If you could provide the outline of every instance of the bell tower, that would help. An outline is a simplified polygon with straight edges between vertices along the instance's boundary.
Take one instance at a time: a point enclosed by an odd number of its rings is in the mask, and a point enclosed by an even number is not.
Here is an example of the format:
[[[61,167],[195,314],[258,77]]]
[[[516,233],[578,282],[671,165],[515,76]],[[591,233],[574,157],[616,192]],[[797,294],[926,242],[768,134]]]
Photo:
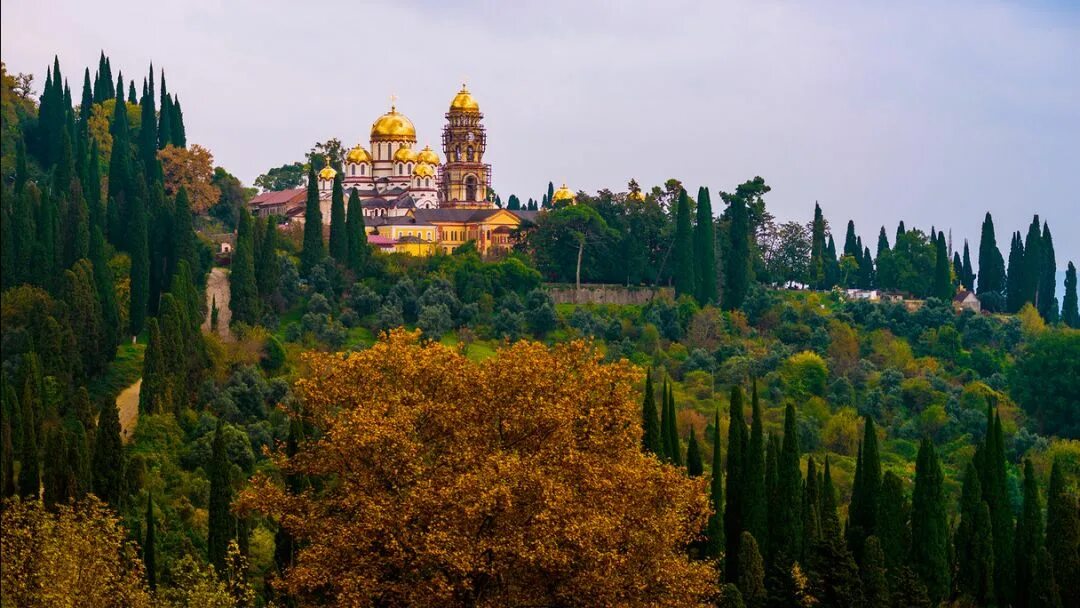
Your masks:
[[[453,99],[446,117],[446,124],[443,131],[443,148],[446,161],[441,170],[440,207],[476,209],[493,207],[493,203],[487,200],[490,186],[491,166],[482,162],[486,146],[486,132],[482,122],[483,117],[478,104],[464,85]]]

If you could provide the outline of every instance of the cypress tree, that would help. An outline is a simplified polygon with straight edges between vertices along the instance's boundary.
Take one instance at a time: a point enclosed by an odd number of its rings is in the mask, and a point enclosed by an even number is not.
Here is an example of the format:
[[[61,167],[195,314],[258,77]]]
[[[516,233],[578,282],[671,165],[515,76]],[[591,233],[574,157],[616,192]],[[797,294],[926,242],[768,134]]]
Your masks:
[[[858,485],[858,491],[853,490],[849,511],[849,524],[847,530],[848,543],[858,562],[862,562],[862,550],[865,537],[878,534],[876,524],[881,483],[881,465],[876,432],[872,418],[866,416],[864,424],[864,433],[856,466],[856,477]]]
[[[960,256],[960,252],[954,250],[952,261],[952,272],[963,288],[963,279],[964,275],[963,264]]]
[[[960,508],[960,522],[956,529],[954,545],[956,554],[957,570],[956,586],[960,594],[970,598],[982,605],[989,605],[993,603],[994,592],[993,571],[993,547],[989,508],[983,500],[979,475],[974,463],[969,463],[964,476]]]
[[[992,312],[1000,312],[1004,303],[1005,277],[1005,266],[1001,253],[996,244],[996,237],[991,213],[987,212],[982,227],[979,251],[979,268],[977,293],[984,308]]]
[[[840,276],[840,272],[836,250],[835,240],[831,234],[828,237],[825,252],[826,280],[826,287],[831,288],[839,283]]]
[[[7,499],[15,494],[14,453],[14,447],[12,439],[12,431],[11,416],[5,402],[5,408],[2,419],[0,419],[0,497]],[[3,391],[7,392],[6,385]]]
[[[366,265],[369,254],[369,250],[365,228],[362,206],[358,196],[357,190],[352,188],[350,194],[347,211],[346,228],[347,238],[348,260],[347,267],[358,275],[362,273]]]
[[[129,333],[134,336],[142,331],[146,316],[149,300],[149,282],[150,276],[149,239],[147,203],[148,193],[145,182],[140,174],[138,178],[138,191],[131,201],[131,221],[128,241],[131,260],[129,322]]]
[[[810,454],[807,461],[807,472],[801,504],[802,538],[801,544],[804,549],[804,554],[809,552],[821,539],[821,517],[820,513],[821,495],[818,485],[819,478],[814,457]],[[799,560],[805,556],[798,556]]]
[[[186,148],[186,129],[184,123],[182,110],[178,95],[174,95],[171,109],[173,114],[172,119],[172,139],[173,145],[182,148]]]
[[[147,511],[145,521],[146,528],[143,546],[143,561],[145,568],[148,586],[151,591],[155,591],[157,582],[156,571],[155,522],[153,507],[152,495],[148,494],[147,501]]]
[[[1065,290],[1062,308],[1062,320],[1066,326],[1074,328],[1080,328],[1080,306],[1078,306],[1077,285],[1077,274],[1075,265],[1070,261],[1067,266],[1064,285]]]
[[[219,420],[217,425],[212,444],[212,452],[208,475],[210,483],[210,492],[208,522],[208,560],[217,572],[225,572],[227,550],[231,536],[231,517],[229,510],[232,497],[232,491],[229,481],[230,463],[225,450],[223,431],[223,421]]]
[[[727,254],[724,260],[725,265],[724,309],[733,310],[740,307],[749,289],[751,278],[750,240],[752,236],[747,207],[743,196],[738,194],[731,198],[728,211],[730,219]]]
[[[853,257],[861,256],[861,247],[857,245],[857,237],[853,220],[849,220],[845,236],[844,250],[844,255],[849,255]]]
[[[1056,295],[1057,274],[1056,258],[1052,236],[1048,224],[1044,222],[1041,240],[1042,259],[1040,265],[1040,276],[1037,297],[1037,308],[1043,318],[1050,323],[1056,323],[1059,317],[1058,302]]]
[[[720,425],[719,408],[714,415],[714,422],[712,428],[712,447],[713,451],[711,467],[710,490],[710,505],[712,512],[708,520],[706,533],[707,537],[706,556],[716,559],[720,557],[725,547],[723,535],[724,529],[723,514],[723,482],[720,437]]]
[[[258,259],[255,260],[255,269],[257,288],[260,297],[265,301],[269,301],[277,291],[279,280],[279,266],[277,252],[277,229],[275,219],[271,216],[265,221],[265,232],[263,236]]]
[[[863,602],[863,595],[857,566],[843,539],[836,507],[836,496],[831,477],[831,469],[828,457],[826,456],[821,491],[821,538],[813,547],[808,562],[812,589],[824,606],[851,607],[861,606]]]
[[[1060,582],[1060,601],[1063,606],[1080,606],[1080,585],[1075,584],[1080,578],[1080,506],[1076,492],[1069,489],[1060,457],[1055,457],[1052,467],[1047,495],[1046,546],[1053,568],[1054,577]]]
[[[73,487],[74,483],[73,474],[69,467],[68,436],[61,425],[52,425],[46,430],[44,450],[45,461],[43,468],[43,500],[46,508],[52,508],[59,504],[64,504],[74,497]]]
[[[709,190],[705,187],[700,187],[698,194],[696,217],[693,238],[695,282],[697,287],[696,293],[698,302],[702,305],[716,302],[718,297],[716,264],[715,237],[715,230]]]
[[[142,384],[140,388],[139,401],[139,412],[145,414],[155,414],[172,411],[172,390],[168,368],[165,361],[164,350],[158,318],[149,318],[147,323],[149,337],[143,360]]]
[[[767,596],[765,587],[764,564],[756,541],[753,535],[747,531],[743,531],[739,545],[740,553],[738,557],[739,569],[737,584],[747,608],[764,608]]]
[[[106,361],[100,358],[104,349],[103,342],[106,338],[101,305],[99,301],[91,263],[85,259],[81,259],[68,270],[64,271],[63,299],[69,306],[69,321],[76,338],[76,343],[83,370],[90,374],[96,374],[104,369]]]
[[[1022,608],[1034,607],[1040,605],[1033,594],[1032,583],[1037,574],[1038,568],[1037,562],[1040,549],[1044,548],[1045,539],[1042,518],[1042,508],[1033,467],[1030,460],[1026,460],[1024,469],[1022,514],[1017,520],[1014,547],[1015,551],[1014,562],[1016,573],[1015,606]]]
[[[886,558],[886,566],[892,572],[904,564],[910,552],[910,531],[908,524],[910,513],[910,505],[904,487],[903,480],[891,471],[883,475],[877,522],[877,530]]]
[[[168,95],[164,72],[162,69],[161,74],[161,85],[157,132],[158,144],[158,149],[163,149],[168,145],[172,144],[171,137],[173,131],[172,124],[173,113],[171,106],[171,97]]]
[[[1023,299],[1021,304],[1030,302],[1039,307],[1038,297],[1040,290],[1040,284],[1042,276],[1042,268],[1044,261],[1044,250],[1042,240],[1042,226],[1037,213],[1029,226],[1024,246],[1024,263],[1023,272],[1024,276],[1023,289]]]
[[[699,477],[703,475],[704,471],[703,462],[694,427],[691,426],[688,440],[687,461],[687,472],[689,477]]]
[[[307,195],[305,213],[303,248],[301,254],[301,266],[304,276],[308,276],[314,267],[321,263],[326,256],[323,238],[323,228],[322,215],[320,207],[317,183],[313,167],[309,167],[307,179]]]
[[[984,498],[988,505],[991,518],[994,548],[994,566],[995,596],[999,603],[1013,602],[1014,592],[1013,537],[1014,531],[1013,510],[1009,496],[1007,468],[1003,435],[1000,419],[988,408],[988,428],[985,442],[980,452],[982,461],[981,482]]]
[[[335,175],[333,183],[329,243],[329,254],[338,263],[344,265],[348,262],[348,244],[346,228],[346,216],[342,180],[343,173],[339,171]]]
[[[802,554],[802,514],[801,503],[803,486],[800,465],[800,452],[795,407],[790,401],[785,408],[784,433],[779,460],[777,490],[777,520],[769,523],[770,532],[774,535],[769,543],[776,563],[787,569],[791,562],[798,559]]]
[[[888,252],[890,249],[888,238],[884,226],[881,227],[879,232],[876,255],[877,259],[880,260],[882,254]]]
[[[932,601],[938,602],[947,595],[950,587],[947,552],[947,540],[948,528],[941,466],[933,446],[929,439],[923,439],[917,457],[911,521],[911,562],[923,582]]]
[[[230,280],[230,299],[229,303],[233,321],[253,325],[259,321],[259,304],[254,262],[254,241],[251,216],[246,210],[240,210],[237,234],[237,241],[231,265]]]
[[[646,375],[645,391],[643,400],[642,439],[642,447],[645,452],[653,454],[662,459],[665,455],[663,449],[663,443],[658,425],[656,405],[650,370]]]
[[[676,296],[684,294],[695,295],[695,277],[692,221],[689,200],[685,191],[680,189],[676,213],[676,224],[674,242],[674,260],[673,277]]]
[[[777,434],[770,434],[766,443],[765,474],[766,509],[766,521],[771,523],[777,521],[778,516],[777,512],[779,463],[780,443]],[[771,567],[773,561],[772,534],[767,532],[764,542],[766,561]]]
[[[875,285],[876,281],[876,274],[874,268],[873,259],[868,247],[864,247],[862,258],[860,265],[860,287],[864,289],[869,289]]]
[[[1023,242],[1018,231],[1011,238],[1006,295],[1006,311],[1015,313],[1021,308],[1024,302],[1024,292],[1027,281],[1025,277],[1025,254]]]
[[[135,88],[134,83],[134,78],[128,82],[128,92],[127,103],[134,105],[138,103],[138,99]]]
[[[123,83],[122,72],[119,72],[118,75],[115,90],[117,102],[119,104],[125,104],[124,93],[124,88]]]
[[[22,497],[36,499],[40,492],[40,478],[38,436],[38,421],[42,406],[35,379],[28,376],[24,383],[24,388],[20,402],[21,406],[21,424],[22,430],[20,448],[20,468],[18,480],[19,493]]]
[[[89,258],[91,262],[96,291],[101,308],[102,330],[101,351],[98,355],[102,361],[112,361],[121,335],[119,314],[112,274],[105,257],[105,241],[100,227],[94,225],[91,229],[89,249]]]
[[[120,506],[123,494],[124,457],[118,411],[114,404],[106,402],[102,404],[99,412],[97,432],[95,436],[93,462],[93,483],[94,493],[102,500],[117,510]]]
[[[667,399],[668,417],[669,423],[667,428],[668,436],[668,444],[669,450],[667,454],[670,460],[675,466],[680,467],[684,465],[683,461],[681,443],[679,436],[674,395],[673,394],[673,384],[669,383],[667,386]]]
[[[869,607],[886,606],[890,605],[890,594],[885,565],[885,556],[878,537],[871,535],[865,539],[863,561],[859,571],[864,595],[865,605]]]
[[[961,281],[965,289],[970,290],[974,290],[974,285],[976,277],[971,261],[968,243],[966,239],[965,239],[964,243],[961,275]]]
[[[826,246],[825,235],[825,224],[822,212],[819,205],[816,201],[812,226],[811,253],[810,265],[810,285],[816,289],[824,289],[826,281],[826,268],[824,259]]]
[[[661,390],[660,423],[660,440],[661,450],[660,455],[663,460],[670,462],[673,449],[671,445],[671,434],[670,430],[671,420],[668,409],[668,399],[669,393],[666,375]]]
[[[953,295],[953,288],[951,276],[950,262],[948,257],[945,238],[943,232],[939,232],[937,236],[934,240],[935,250],[935,266],[932,292],[934,296],[943,301],[947,302],[951,302]]]
[[[747,450],[748,440],[743,407],[743,395],[741,387],[735,385],[731,387],[730,399],[726,491],[727,500],[724,521],[726,543],[725,558],[725,577],[728,582],[737,582],[739,574],[739,545],[742,533],[745,529],[745,523],[742,519],[745,509],[745,458]]]
[[[98,227],[104,233],[107,228],[105,221],[105,212],[101,202],[101,193],[100,154],[96,140],[91,140],[89,154],[87,160],[85,179],[83,186],[83,193],[86,201],[88,213],[88,221],[90,228]]]
[[[117,100],[110,130],[113,137],[113,145],[111,149],[108,176],[107,236],[117,247],[125,250],[129,249],[129,226],[131,215],[128,209],[133,203],[132,199],[137,193],[130,156],[130,137],[126,109],[122,100]]]
[[[1035,565],[1035,572],[1031,583],[1030,594],[1031,600],[1028,606],[1043,608],[1062,608],[1061,590],[1058,584],[1052,559],[1046,547],[1038,547]],[[1075,586],[1075,580],[1071,583],[1066,583],[1066,586]]]
[[[752,393],[751,400],[752,418],[751,427],[745,460],[744,495],[745,499],[742,517],[744,529],[750,532],[757,539],[766,540],[767,524],[767,512],[765,478],[765,443],[762,414],[757,388],[756,377],[752,382]]]

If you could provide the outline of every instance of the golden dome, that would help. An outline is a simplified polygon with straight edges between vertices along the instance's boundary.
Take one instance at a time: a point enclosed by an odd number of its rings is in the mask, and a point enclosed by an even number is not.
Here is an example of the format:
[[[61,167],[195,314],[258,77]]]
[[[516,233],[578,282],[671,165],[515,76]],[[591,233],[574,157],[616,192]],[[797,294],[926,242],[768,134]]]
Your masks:
[[[418,153],[416,159],[418,162],[431,164],[432,165],[436,165],[440,164],[440,160],[438,154],[431,149],[430,146],[425,146],[425,148]]]
[[[420,162],[414,167],[413,174],[414,176],[423,177],[435,177],[435,171],[432,165],[424,162]]]
[[[328,164],[324,168],[320,170],[319,174],[319,178],[323,180],[333,180],[335,177],[337,172],[333,167]]]
[[[371,141],[403,141],[416,142],[416,134],[414,124],[405,116],[397,112],[393,105],[391,111],[378,118],[373,124],[371,130]]]
[[[415,162],[417,159],[417,153],[413,151],[408,147],[402,146],[395,153],[392,160],[403,162]]]
[[[479,112],[479,105],[463,83],[462,88],[453,99],[450,106],[450,111],[453,112],[457,111],[462,112]]]
[[[563,183],[563,185],[553,193],[552,200],[551,202],[554,203],[559,201],[568,200],[572,202],[576,199],[576,195]]]
[[[640,190],[635,191],[628,192],[627,198],[628,200],[645,201],[645,194]]]
[[[346,158],[347,162],[352,163],[371,163],[371,156],[362,146],[356,145],[347,153]]]

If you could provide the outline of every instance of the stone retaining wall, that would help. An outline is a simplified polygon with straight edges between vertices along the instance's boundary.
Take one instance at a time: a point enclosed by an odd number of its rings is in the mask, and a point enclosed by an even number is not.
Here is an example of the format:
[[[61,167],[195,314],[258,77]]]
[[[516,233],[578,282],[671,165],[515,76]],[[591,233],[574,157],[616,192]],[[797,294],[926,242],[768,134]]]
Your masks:
[[[610,284],[583,284],[579,292],[573,284],[544,284],[545,288],[556,304],[605,304],[636,305],[645,304],[658,295],[665,295],[674,298],[673,288],[668,287],[657,288],[636,286],[632,287]]]

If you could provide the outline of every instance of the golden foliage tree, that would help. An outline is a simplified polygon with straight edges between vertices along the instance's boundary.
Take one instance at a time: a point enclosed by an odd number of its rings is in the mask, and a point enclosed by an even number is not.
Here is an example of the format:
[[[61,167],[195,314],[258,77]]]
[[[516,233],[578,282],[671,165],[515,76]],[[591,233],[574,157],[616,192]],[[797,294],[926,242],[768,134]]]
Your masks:
[[[408,605],[441,606],[574,605],[605,606],[697,606],[711,599],[717,591],[714,566],[689,560],[685,549],[704,527],[709,513],[703,479],[692,480],[640,450],[639,397],[632,388],[641,372],[624,362],[605,366],[586,343],[576,342],[551,348],[521,341],[480,364],[441,344],[419,344],[419,334],[396,329],[367,351],[342,355],[313,353],[305,356],[306,374],[295,384],[308,434],[292,457],[276,453],[275,464],[292,483],[258,475],[237,501],[239,511],[254,510],[275,518],[297,540],[298,551],[278,587],[308,603],[339,606]]]
[[[38,501],[11,500],[5,503],[0,528],[2,539],[0,547],[0,603],[4,606],[36,606],[102,608],[136,608],[150,605],[150,597],[145,587],[142,564],[135,546],[127,540],[126,533],[113,513],[91,495],[79,504],[57,506],[54,512],[46,511]]]
[[[185,187],[191,208],[194,213],[202,213],[218,202],[220,195],[219,189],[212,184],[213,170],[213,155],[208,149],[194,143],[186,148],[169,145],[157,153],[162,165],[165,193],[174,197],[181,187]]]

